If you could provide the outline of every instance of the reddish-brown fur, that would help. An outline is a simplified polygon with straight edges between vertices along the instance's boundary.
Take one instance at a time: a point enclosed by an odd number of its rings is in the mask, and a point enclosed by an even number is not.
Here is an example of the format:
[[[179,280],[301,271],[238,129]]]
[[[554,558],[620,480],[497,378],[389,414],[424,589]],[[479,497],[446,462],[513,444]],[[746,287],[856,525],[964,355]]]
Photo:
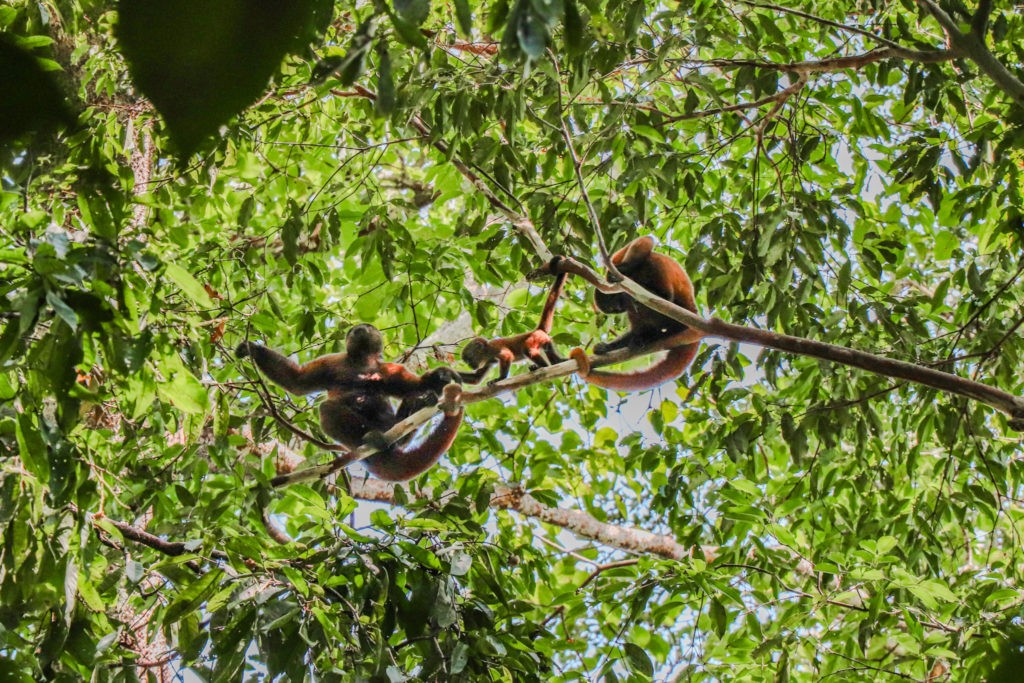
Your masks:
[[[462,422],[464,410],[460,406],[454,409],[443,406],[443,418],[420,443],[412,447],[386,447],[363,461],[366,468],[378,478],[389,481],[405,481],[415,477],[432,467],[453,443]],[[439,393],[431,388],[409,396],[401,404],[395,422],[400,421],[422,408],[437,405]],[[458,382],[458,374],[447,368],[438,368],[427,372],[423,377],[424,383]],[[379,434],[367,437],[368,442],[382,439]]]
[[[463,361],[475,369],[471,372],[460,372],[463,381],[474,384],[480,382],[489,370],[496,362],[499,366],[499,376],[491,383],[504,379],[508,376],[512,363],[521,360],[530,360],[537,366],[541,367],[564,361],[556,351],[549,333],[552,326],[555,305],[561,294],[566,277],[566,273],[559,273],[556,278],[549,293],[537,328],[532,331],[513,336],[490,339],[479,337],[470,340],[464,348],[462,354]]]
[[[619,391],[636,391],[645,390],[679,377],[692,362],[697,352],[702,333],[642,305],[625,293],[609,294],[597,291],[595,295],[595,306],[604,313],[626,313],[630,324],[630,330],[612,342],[596,344],[594,353],[603,354],[622,348],[640,348],[663,339],[677,337],[683,345],[670,349],[666,356],[646,369],[628,373],[615,373],[590,370],[590,363],[582,349],[574,349],[570,356],[578,361],[580,374],[587,382],[606,388]],[[672,258],[653,251],[654,239],[646,235],[635,240],[612,255],[612,262],[621,273],[652,293],[696,313],[693,285],[682,266]]]
[[[379,331],[371,325],[358,325],[348,333],[346,353],[325,355],[300,366],[285,356],[267,347],[247,342],[240,344],[235,353],[240,358],[250,356],[267,378],[292,393],[301,395],[326,390],[329,396],[320,406],[320,425],[328,436],[351,449],[357,448],[368,435],[384,432],[420,408],[437,403],[439,394],[446,384],[459,381],[458,374],[447,368],[438,368],[419,376],[397,363],[380,363],[382,341]],[[408,450],[393,445],[365,460],[366,467],[374,475],[386,480],[407,480],[429,469],[451,445],[462,419],[461,408],[457,413],[447,414],[421,444]],[[387,396],[403,398],[397,415]]]

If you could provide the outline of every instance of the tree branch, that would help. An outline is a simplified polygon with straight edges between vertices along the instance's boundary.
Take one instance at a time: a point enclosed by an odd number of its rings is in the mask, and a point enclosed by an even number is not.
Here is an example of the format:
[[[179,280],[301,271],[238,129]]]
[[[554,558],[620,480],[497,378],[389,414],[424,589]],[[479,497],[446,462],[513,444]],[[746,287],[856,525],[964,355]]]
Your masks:
[[[970,59],[994,82],[996,86],[1012,99],[1017,105],[1024,106],[1024,83],[1019,79],[989,51],[984,42],[984,33],[977,30],[978,24],[987,25],[987,18],[991,9],[983,1],[972,21],[972,29],[970,33],[962,33],[956,21],[931,0],[917,0],[918,4],[937,21],[947,35],[950,46],[963,57]]]
[[[621,280],[622,276],[612,262],[611,257],[606,245],[597,212],[590,198],[582,172],[583,163],[576,152],[568,125],[566,121],[566,112],[561,81],[561,71],[554,51],[549,48],[548,53],[555,69],[557,93],[558,98],[560,131],[572,164],[579,189],[593,227],[602,261],[608,271],[616,281]]]
[[[971,32],[977,37],[983,41],[987,32],[992,9],[992,0],[980,0],[976,11],[971,22]]]
[[[935,369],[841,346],[728,323],[716,318],[706,319],[652,294],[629,279],[621,283],[622,288],[640,303],[713,337],[747,343],[831,361],[865,370],[880,375],[913,382],[982,402],[1008,415],[1010,427],[1019,431],[1024,430],[1024,399],[994,387]]]
[[[765,9],[775,12],[788,14],[809,20],[813,22],[863,36],[891,48],[901,49],[899,45],[893,41],[877,35],[869,30],[856,26],[851,26],[830,20],[798,10],[774,4],[755,2],[751,0],[735,0],[740,4],[759,9]]]
[[[715,318],[707,319],[658,297],[628,278],[617,286],[604,284],[597,273],[575,260],[562,260],[556,267],[580,276],[604,291],[624,291],[645,306],[705,333],[709,336],[766,347],[844,364],[884,376],[905,380],[976,400],[991,406],[1009,415],[1011,428],[1024,431],[1024,399],[994,387],[931,368],[841,346],[733,324]],[[551,267],[538,269],[534,274],[550,274]]]
[[[669,559],[681,560],[698,556],[710,563],[717,557],[719,550],[716,546],[685,547],[670,536],[656,534],[639,529],[604,523],[581,511],[547,506],[538,501],[522,489],[497,485],[489,503],[492,508],[509,510],[571,531],[578,536],[598,542],[606,546],[630,552],[656,555]],[[353,481],[349,494],[356,498],[376,502],[396,503],[395,485],[375,479],[368,478],[360,481]],[[432,495],[428,490],[416,491],[416,497],[427,498]]]
[[[127,523],[114,520],[101,515],[88,515],[93,526],[97,532],[105,531],[104,526],[109,525],[117,530],[124,539],[146,546],[168,556],[179,556],[189,552],[185,542],[167,541],[151,533]],[[219,550],[213,549],[207,552],[210,557],[219,560],[228,560],[227,554]],[[195,571],[199,571],[198,565],[189,562],[189,567]]]

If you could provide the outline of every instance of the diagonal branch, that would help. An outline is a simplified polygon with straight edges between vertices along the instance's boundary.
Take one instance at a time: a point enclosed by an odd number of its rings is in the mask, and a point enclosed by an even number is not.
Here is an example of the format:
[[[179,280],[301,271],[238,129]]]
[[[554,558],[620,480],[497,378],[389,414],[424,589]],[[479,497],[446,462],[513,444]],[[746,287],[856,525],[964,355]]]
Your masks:
[[[561,79],[561,71],[555,53],[549,49],[548,54],[553,63],[557,77],[556,82],[559,110],[560,132],[573,165],[574,172],[581,195],[591,221],[593,230],[596,237],[602,261],[613,278],[617,281],[623,278],[613,263],[604,238],[597,212],[590,198],[582,171],[583,163],[576,152],[566,118],[566,107],[564,101]]]
[[[774,4],[757,2],[750,0],[735,0],[740,4],[759,9],[765,9],[775,12],[793,15],[820,24],[865,37],[891,48],[901,49],[898,43],[877,35],[869,30],[858,26],[852,26],[823,18],[803,11]]]
[[[558,267],[581,277],[604,291],[620,290],[626,292],[643,305],[710,336],[737,342],[743,342],[835,362],[865,370],[879,375],[905,380],[976,400],[991,406],[1009,415],[1011,428],[1024,431],[1024,399],[994,387],[931,368],[837,345],[729,323],[716,318],[705,319],[696,314],[653,294],[628,278],[617,286],[610,286],[603,282],[596,272],[573,260],[563,259]]]
[[[707,562],[711,562],[720,554],[717,546],[684,546],[670,536],[652,533],[641,529],[605,523],[582,511],[548,506],[540,502],[522,488],[498,485],[491,496],[489,505],[493,508],[509,510],[570,531],[580,537],[592,540],[609,547],[635,553],[650,554],[670,559],[681,560],[698,556]],[[378,502],[396,503],[395,485],[375,479],[353,481],[349,494],[359,499]],[[414,494],[424,498],[433,495],[423,489]]]
[[[947,35],[950,46],[963,57],[973,61],[981,71],[991,78],[995,85],[1020,106],[1024,106],[1024,83],[1019,79],[989,51],[985,44],[985,38],[983,30],[986,26],[990,7],[983,2],[973,20],[971,33],[965,33],[961,31],[957,22],[951,17],[936,3],[931,0],[917,0],[918,4],[937,21]]]

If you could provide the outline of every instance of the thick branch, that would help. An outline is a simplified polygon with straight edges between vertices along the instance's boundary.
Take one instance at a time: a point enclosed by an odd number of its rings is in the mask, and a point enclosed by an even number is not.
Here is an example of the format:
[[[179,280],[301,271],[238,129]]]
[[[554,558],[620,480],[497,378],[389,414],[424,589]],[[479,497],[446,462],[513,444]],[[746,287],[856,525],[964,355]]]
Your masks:
[[[127,540],[149,547],[163,554],[171,556],[179,556],[189,552],[185,542],[167,541],[151,533],[127,523],[114,520],[109,518],[96,516],[93,520],[93,524],[98,530],[102,530],[104,525],[108,524],[117,529],[121,536]],[[220,550],[210,550],[208,556],[221,560],[227,559],[227,555]]]
[[[1024,429],[1024,400],[1000,389],[941,371],[841,346],[728,323],[716,318],[706,319],[653,295],[629,279],[621,284],[624,290],[644,305],[712,336],[739,342],[747,342],[761,346],[827,360],[862,369],[876,374],[909,381],[976,400],[991,406],[1009,415],[1011,427],[1018,430]]]
[[[1024,399],[997,388],[934,369],[841,346],[733,324],[715,318],[707,319],[658,297],[628,278],[617,286],[606,285],[595,271],[576,261],[567,259],[557,262],[557,268],[580,276],[603,291],[625,291],[642,304],[690,327],[704,332],[709,336],[740,342],[744,342],[836,362],[865,370],[881,375],[909,381],[983,402],[1011,416],[1010,426],[1018,431],[1024,429]],[[541,268],[533,274],[544,274],[549,269]]]
[[[686,547],[669,536],[656,534],[639,529],[604,523],[581,511],[547,506],[541,503],[520,488],[496,486],[489,505],[494,508],[515,511],[525,516],[569,530],[578,536],[598,542],[606,546],[631,552],[656,555],[669,559],[682,560],[698,555],[709,563],[718,556],[718,548],[714,546]],[[353,497],[369,501],[395,503],[395,485],[375,479],[366,479],[352,483],[350,493]],[[416,495],[423,498],[430,495],[427,491],[419,491]]]
[[[1024,83],[995,58],[985,45],[983,32],[977,31],[979,22],[982,27],[987,26],[988,13],[983,2],[973,20],[975,25],[970,33],[962,33],[957,22],[931,0],[916,0],[936,20],[947,34],[950,46],[964,57],[974,62],[982,72],[989,76],[999,89],[1014,100],[1019,105],[1024,106]]]

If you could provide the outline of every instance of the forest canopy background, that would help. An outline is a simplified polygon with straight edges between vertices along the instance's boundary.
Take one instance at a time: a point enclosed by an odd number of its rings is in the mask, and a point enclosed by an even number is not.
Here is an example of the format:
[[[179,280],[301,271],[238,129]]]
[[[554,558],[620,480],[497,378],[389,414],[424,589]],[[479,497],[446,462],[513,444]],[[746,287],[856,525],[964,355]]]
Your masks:
[[[306,359],[339,349],[349,326],[369,321],[385,332],[387,356],[424,368],[453,361],[466,338],[519,333],[534,327],[545,292],[523,278],[555,252],[602,270],[600,238],[612,249],[648,233],[692,275],[701,312],[734,323],[886,356],[1022,394],[1021,196],[1024,21],[1015,4],[995,2],[810,2],[590,0],[327,2],[17,0],[0,9],[0,478],[0,675],[13,680],[170,677],[404,680],[1000,680],[1019,651],[1023,459],[1006,415],[983,403],[816,358],[709,339],[681,382],[624,398],[571,379],[523,381],[497,398],[471,404],[457,442],[438,466],[406,487],[382,486],[353,467],[349,477],[271,488],[278,468],[331,457],[275,421],[250,369],[229,352],[246,338]],[[554,324],[558,347],[589,346],[622,330],[624,321],[592,313],[590,287],[571,279]],[[315,405],[272,388],[269,401],[288,423],[316,434]],[[369,517],[352,515],[359,499],[383,502]]]

